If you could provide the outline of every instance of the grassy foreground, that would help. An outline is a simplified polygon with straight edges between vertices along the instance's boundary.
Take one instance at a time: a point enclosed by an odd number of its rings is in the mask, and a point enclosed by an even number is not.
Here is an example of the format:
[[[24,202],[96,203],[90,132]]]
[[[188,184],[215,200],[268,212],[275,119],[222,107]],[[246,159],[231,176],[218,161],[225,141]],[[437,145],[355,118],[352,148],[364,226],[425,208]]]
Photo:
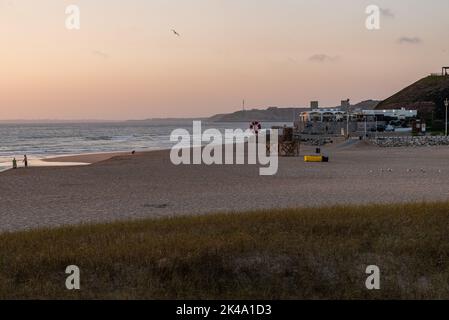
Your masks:
[[[191,298],[258,299],[326,299],[449,298],[449,203],[346,207],[258,212],[237,214],[226,214],[63,228],[0,235],[0,299],[32,298],[179,299]],[[81,268],[81,291],[65,290],[65,267],[73,263]],[[381,267],[381,291],[368,291],[365,287],[367,264]]]

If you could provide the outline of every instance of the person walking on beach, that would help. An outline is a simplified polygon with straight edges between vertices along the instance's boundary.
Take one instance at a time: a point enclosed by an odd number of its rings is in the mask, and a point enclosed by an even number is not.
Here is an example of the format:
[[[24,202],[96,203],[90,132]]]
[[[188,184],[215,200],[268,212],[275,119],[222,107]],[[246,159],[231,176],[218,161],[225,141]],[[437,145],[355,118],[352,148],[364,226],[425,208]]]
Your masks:
[[[16,158],[13,158],[12,162],[13,166],[13,169],[17,169],[17,162]]]
[[[28,166],[28,162],[27,155],[24,155],[23,163],[24,163],[25,168],[29,167]]]

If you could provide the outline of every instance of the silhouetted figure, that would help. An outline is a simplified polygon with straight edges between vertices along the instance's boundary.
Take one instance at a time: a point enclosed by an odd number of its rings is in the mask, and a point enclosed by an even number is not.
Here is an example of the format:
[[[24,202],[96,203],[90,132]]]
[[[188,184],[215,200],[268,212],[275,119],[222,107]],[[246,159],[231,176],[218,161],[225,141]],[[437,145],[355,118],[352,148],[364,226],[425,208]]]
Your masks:
[[[26,169],[28,166],[28,162],[27,155],[24,155],[24,158],[22,162],[23,162]]]
[[[134,155],[136,152],[137,151],[132,151],[132,155]]]
[[[17,162],[16,158],[13,158],[12,162],[13,166],[13,169],[17,169]]]

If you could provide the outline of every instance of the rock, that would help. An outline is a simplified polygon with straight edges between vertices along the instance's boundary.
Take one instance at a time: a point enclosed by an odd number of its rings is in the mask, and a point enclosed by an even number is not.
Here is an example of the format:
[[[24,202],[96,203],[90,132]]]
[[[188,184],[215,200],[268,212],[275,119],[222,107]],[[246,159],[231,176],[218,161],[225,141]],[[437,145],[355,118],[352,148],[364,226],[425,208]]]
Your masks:
[[[407,136],[405,137],[382,137],[375,139],[370,140],[371,143],[380,147],[417,147],[440,146],[449,145],[449,137],[443,136]]]

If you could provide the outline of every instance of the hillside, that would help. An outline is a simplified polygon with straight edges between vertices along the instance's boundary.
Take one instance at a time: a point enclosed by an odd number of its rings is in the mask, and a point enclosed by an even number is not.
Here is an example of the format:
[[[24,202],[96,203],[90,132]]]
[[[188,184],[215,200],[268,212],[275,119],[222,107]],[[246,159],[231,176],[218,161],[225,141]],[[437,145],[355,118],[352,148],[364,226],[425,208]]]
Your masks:
[[[218,114],[211,117],[207,120],[214,122],[247,122],[256,120],[261,121],[284,122],[292,122],[298,117],[301,112],[309,111],[311,108],[283,108],[271,107],[264,110],[260,109],[243,110],[237,111],[233,113],[227,114]],[[377,106],[380,101],[374,100],[367,100],[358,103],[352,106],[354,108],[358,108],[366,110],[372,110]],[[341,106],[337,106],[337,108]]]
[[[443,111],[444,107],[443,102],[446,97],[449,97],[449,76],[428,76],[418,81],[402,90],[380,103],[375,109],[398,109],[402,107],[409,109],[417,109],[422,116],[429,118],[434,111],[436,117],[441,118],[444,113]]]
[[[376,108],[381,101],[375,100],[367,100],[363,101],[351,106],[353,109],[372,110]]]
[[[281,108],[271,107],[264,110],[257,109],[247,110],[242,110],[229,114],[220,114],[212,116],[209,120],[215,122],[247,122],[256,120],[261,121],[284,122],[292,122],[298,117],[300,113],[310,109],[302,108]]]

